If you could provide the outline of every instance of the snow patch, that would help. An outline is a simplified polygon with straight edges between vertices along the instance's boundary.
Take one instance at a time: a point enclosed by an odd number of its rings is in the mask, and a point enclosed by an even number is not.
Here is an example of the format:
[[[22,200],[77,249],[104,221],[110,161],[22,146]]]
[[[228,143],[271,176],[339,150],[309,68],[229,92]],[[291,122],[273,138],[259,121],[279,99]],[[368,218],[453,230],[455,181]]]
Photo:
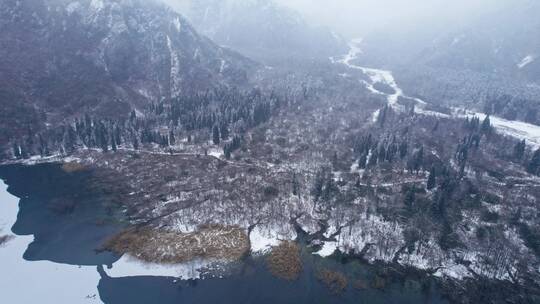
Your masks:
[[[222,59],[221,62],[219,72],[221,75],[225,69],[227,63],[226,61]]]
[[[180,61],[177,52],[173,49],[172,42],[169,36],[166,36],[167,42],[167,46],[169,51],[170,59],[170,83],[171,97],[175,97],[179,95],[181,91],[181,84],[182,80],[180,76]]]
[[[220,158],[225,155],[224,154],[223,149],[217,148],[213,148],[208,150],[208,155],[218,158]]]
[[[148,263],[126,254],[124,254],[121,259],[114,263],[111,269],[105,269],[105,271],[109,276],[114,278],[138,276],[149,276],[170,277],[179,278],[184,280],[193,279],[200,279],[203,271],[205,269],[211,268],[217,261],[198,259],[189,262],[178,264],[166,264]]]
[[[532,55],[528,55],[522,59],[520,63],[517,64],[517,67],[520,69],[524,68],[524,67],[533,62],[536,58],[536,56]]]
[[[322,249],[317,252],[313,253],[322,257],[327,257],[333,254],[338,248],[338,242],[324,242],[323,245]]]
[[[280,241],[277,236],[278,235],[269,231],[264,231],[257,226],[251,231],[249,236],[251,245],[251,251],[254,253],[260,253],[265,251],[275,246],[279,245]]]
[[[179,32],[180,34],[182,27],[181,22],[179,17],[176,17],[173,22],[174,25],[178,33]]]

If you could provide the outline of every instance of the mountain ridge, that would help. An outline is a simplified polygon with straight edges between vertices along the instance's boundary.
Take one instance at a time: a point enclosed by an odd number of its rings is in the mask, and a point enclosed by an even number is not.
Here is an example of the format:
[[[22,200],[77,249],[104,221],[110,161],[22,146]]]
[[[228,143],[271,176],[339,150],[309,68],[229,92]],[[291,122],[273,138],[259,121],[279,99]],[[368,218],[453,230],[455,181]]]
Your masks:
[[[247,1],[229,0],[225,1],[207,0],[192,1],[188,0],[181,0],[174,2],[176,9],[182,12],[194,25],[197,29],[221,45],[230,47],[251,58],[274,65],[289,59],[309,61],[320,60],[346,52],[347,48],[346,41],[341,37],[328,29],[312,25],[305,20],[300,13],[269,0],[257,0]]]
[[[257,63],[230,50],[218,46],[204,36],[200,36],[182,16],[166,6],[155,1],[127,0],[118,1],[110,0],[45,0],[26,2],[7,0],[0,3],[0,23],[4,32],[0,40],[0,97],[0,102],[5,111],[2,128],[13,130],[0,135],[0,142],[4,143],[9,137],[40,128],[46,123],[54,123],[68,116],[79,114],[84,111],[105,116],[127,115],[132,108],[142,108],[153,102],[219,86],[246,86],[249,82],[248,74],[257,69]],[[27,113],[33,113],[32,119],[26,119]]]

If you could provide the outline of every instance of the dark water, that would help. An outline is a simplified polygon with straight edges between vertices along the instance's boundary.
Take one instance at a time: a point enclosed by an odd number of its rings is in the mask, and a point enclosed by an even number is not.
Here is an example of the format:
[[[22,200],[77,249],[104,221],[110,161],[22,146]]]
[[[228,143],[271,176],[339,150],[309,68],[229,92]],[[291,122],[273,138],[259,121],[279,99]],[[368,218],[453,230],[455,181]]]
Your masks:
[[[34,235],[35,239],[25,252],[24,259],[31,261],[43,260],[72,265],[96,265],[101,275],[100,281],[96,282],[101,300],[106,304],[189,303],[329,303],[444,303],[435,282],[421,275],[389,272],[386,266],[373,266],[354,260],[345,262],[337,258],[322,258],[312,255],[309,248],[302,246],[303,271],[298,280],[290,282],[277,278],[268,273],[263,257],[250,257],[232,266],[225,279],[208,278],[204,280],[180,281],[165,277],[135,277],[109,278],[103,269],[117,261],[119,257],[107,252],[97,251],[106,239],[126,226],[127,222],[118,204],[119,200],[92,171],[66,173],[57,165],[48,164],[33,166],[0,166],[0,176],[9,186],[9,192],[21,198],[17,220],[12,230],[17,235]],[[336,271],[345,274],[348,280],[348,286],[341,294],[335,294],[316,278],[316,273],[322,269]],[[372,284],[377,276],[385,283],[379,288],[373,288]],[[366,288],[358,289],[352,286],[358,280],[363,281]]]
[[[104,193],[88,187],[88,183],[94,181],[91,172],[82,172],[70,174],[65,173],[58,165],[50,164],[33,166],[10,166],[0,167],[0,177],[8,184],[10,193],[20,198],[17,220],[11,231],[18,235],[34,235],[34,240],[29,246],[24,255],[24,259],[30,261],[46,260],[58,263],[74,265],[109,265],[120,258],[108,252],[95,252],[109,236],[119,231],[125,225],[116,207],[109,201],[110,197]]]
[[[318,258],[309,258],[304,258],[304,269],[299,279],[291,282],[276,278],[269,273],[262,258],[252,259],[242,266],[240,273],[230,275],[225,279],[210,279],[188,282],[184,281],[176,282],[166,278],[138,277],[116,278],[101,278],[99,285],[100,296],[105,303],[132,303],[136,304],[149,303],[209,303],[259,303],[263,304],[286,303],[409,303],[445,303],[436,291],[434,284],[429,282],[424,286],[418,281],[403,281],[395,283],[390,283],[381,289],[369,288],[360,290],[352,287],[352,280],[343,293],[337,294],[330,291],[326,286],[316,279],[315,274],[319,266],[329,269],[342,271],[347,274],[349,279],[354,278],[365,278],[369,280],[373,275],[373,270],[369,266],[353,263],[343,265],[335,261],[326,261],[322,266]],[[353,276],[355,269],[357,273]]]

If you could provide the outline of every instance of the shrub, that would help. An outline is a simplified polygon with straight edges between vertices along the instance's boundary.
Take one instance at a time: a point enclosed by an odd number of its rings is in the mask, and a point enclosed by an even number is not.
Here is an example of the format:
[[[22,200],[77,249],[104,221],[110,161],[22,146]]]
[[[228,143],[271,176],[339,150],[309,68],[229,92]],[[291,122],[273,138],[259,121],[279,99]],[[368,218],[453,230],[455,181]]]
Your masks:
[[[327,270],[321,270],[316,274],[317,279],[324,283],[331,292],[335,294],[339,294],[343,292],[347,286],[348,281],[344,274],[335,271]]]
[[[283,279],[292,281],[297,279],[302,270],[302,263],[300,257],[300,248],[296,243],[289,241],[285,242],[282,242],[279,246],[273,247],[267,259],[268,267],[271,273],[275,276]]]

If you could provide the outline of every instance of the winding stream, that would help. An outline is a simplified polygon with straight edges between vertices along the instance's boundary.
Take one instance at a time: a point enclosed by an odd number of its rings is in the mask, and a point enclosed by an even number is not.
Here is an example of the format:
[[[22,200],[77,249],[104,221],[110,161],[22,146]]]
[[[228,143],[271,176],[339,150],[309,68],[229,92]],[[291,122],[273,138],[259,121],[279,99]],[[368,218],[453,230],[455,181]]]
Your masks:
[[[397,110],[403,110],[403,106],[398,103],[399,99],[402,98],[415,101],[416,105],[414,111],[419,114],[443,117],[450,117],[449,115],[433,111],[425,110],[427,103],[423,100],[405,95],[403,91],[396,82],[391,71],[364,67],[354,64],[354,62],[362,53],[361,44],[363,39],[354,39],[349,44],[350,52],[338,60],[330,57],[331,62],[342,64],[352,69],[361,71],[368,76],[370,81],[360,80],[361,83],[365,85],[368,90],[375,94],[386,96],[387,100],[389,106]],[[521,140],[525,139],[529,145],[535,148],[540,148],[540,126],[535,125],[519,121],[512,121],[498,117],[492,116],[490,118],[491,123],[496,130],[501,133]],[[462,118],[476,116],[483,120],[487,115],[483,113],[468,110],[460,108],[452,108],[452,116]],[[375,88],[376,83],[380,83],[390,87],[395,93],[389,93],[383,92]],[[378,111],[373,114],[373,119],[376,120]]]

